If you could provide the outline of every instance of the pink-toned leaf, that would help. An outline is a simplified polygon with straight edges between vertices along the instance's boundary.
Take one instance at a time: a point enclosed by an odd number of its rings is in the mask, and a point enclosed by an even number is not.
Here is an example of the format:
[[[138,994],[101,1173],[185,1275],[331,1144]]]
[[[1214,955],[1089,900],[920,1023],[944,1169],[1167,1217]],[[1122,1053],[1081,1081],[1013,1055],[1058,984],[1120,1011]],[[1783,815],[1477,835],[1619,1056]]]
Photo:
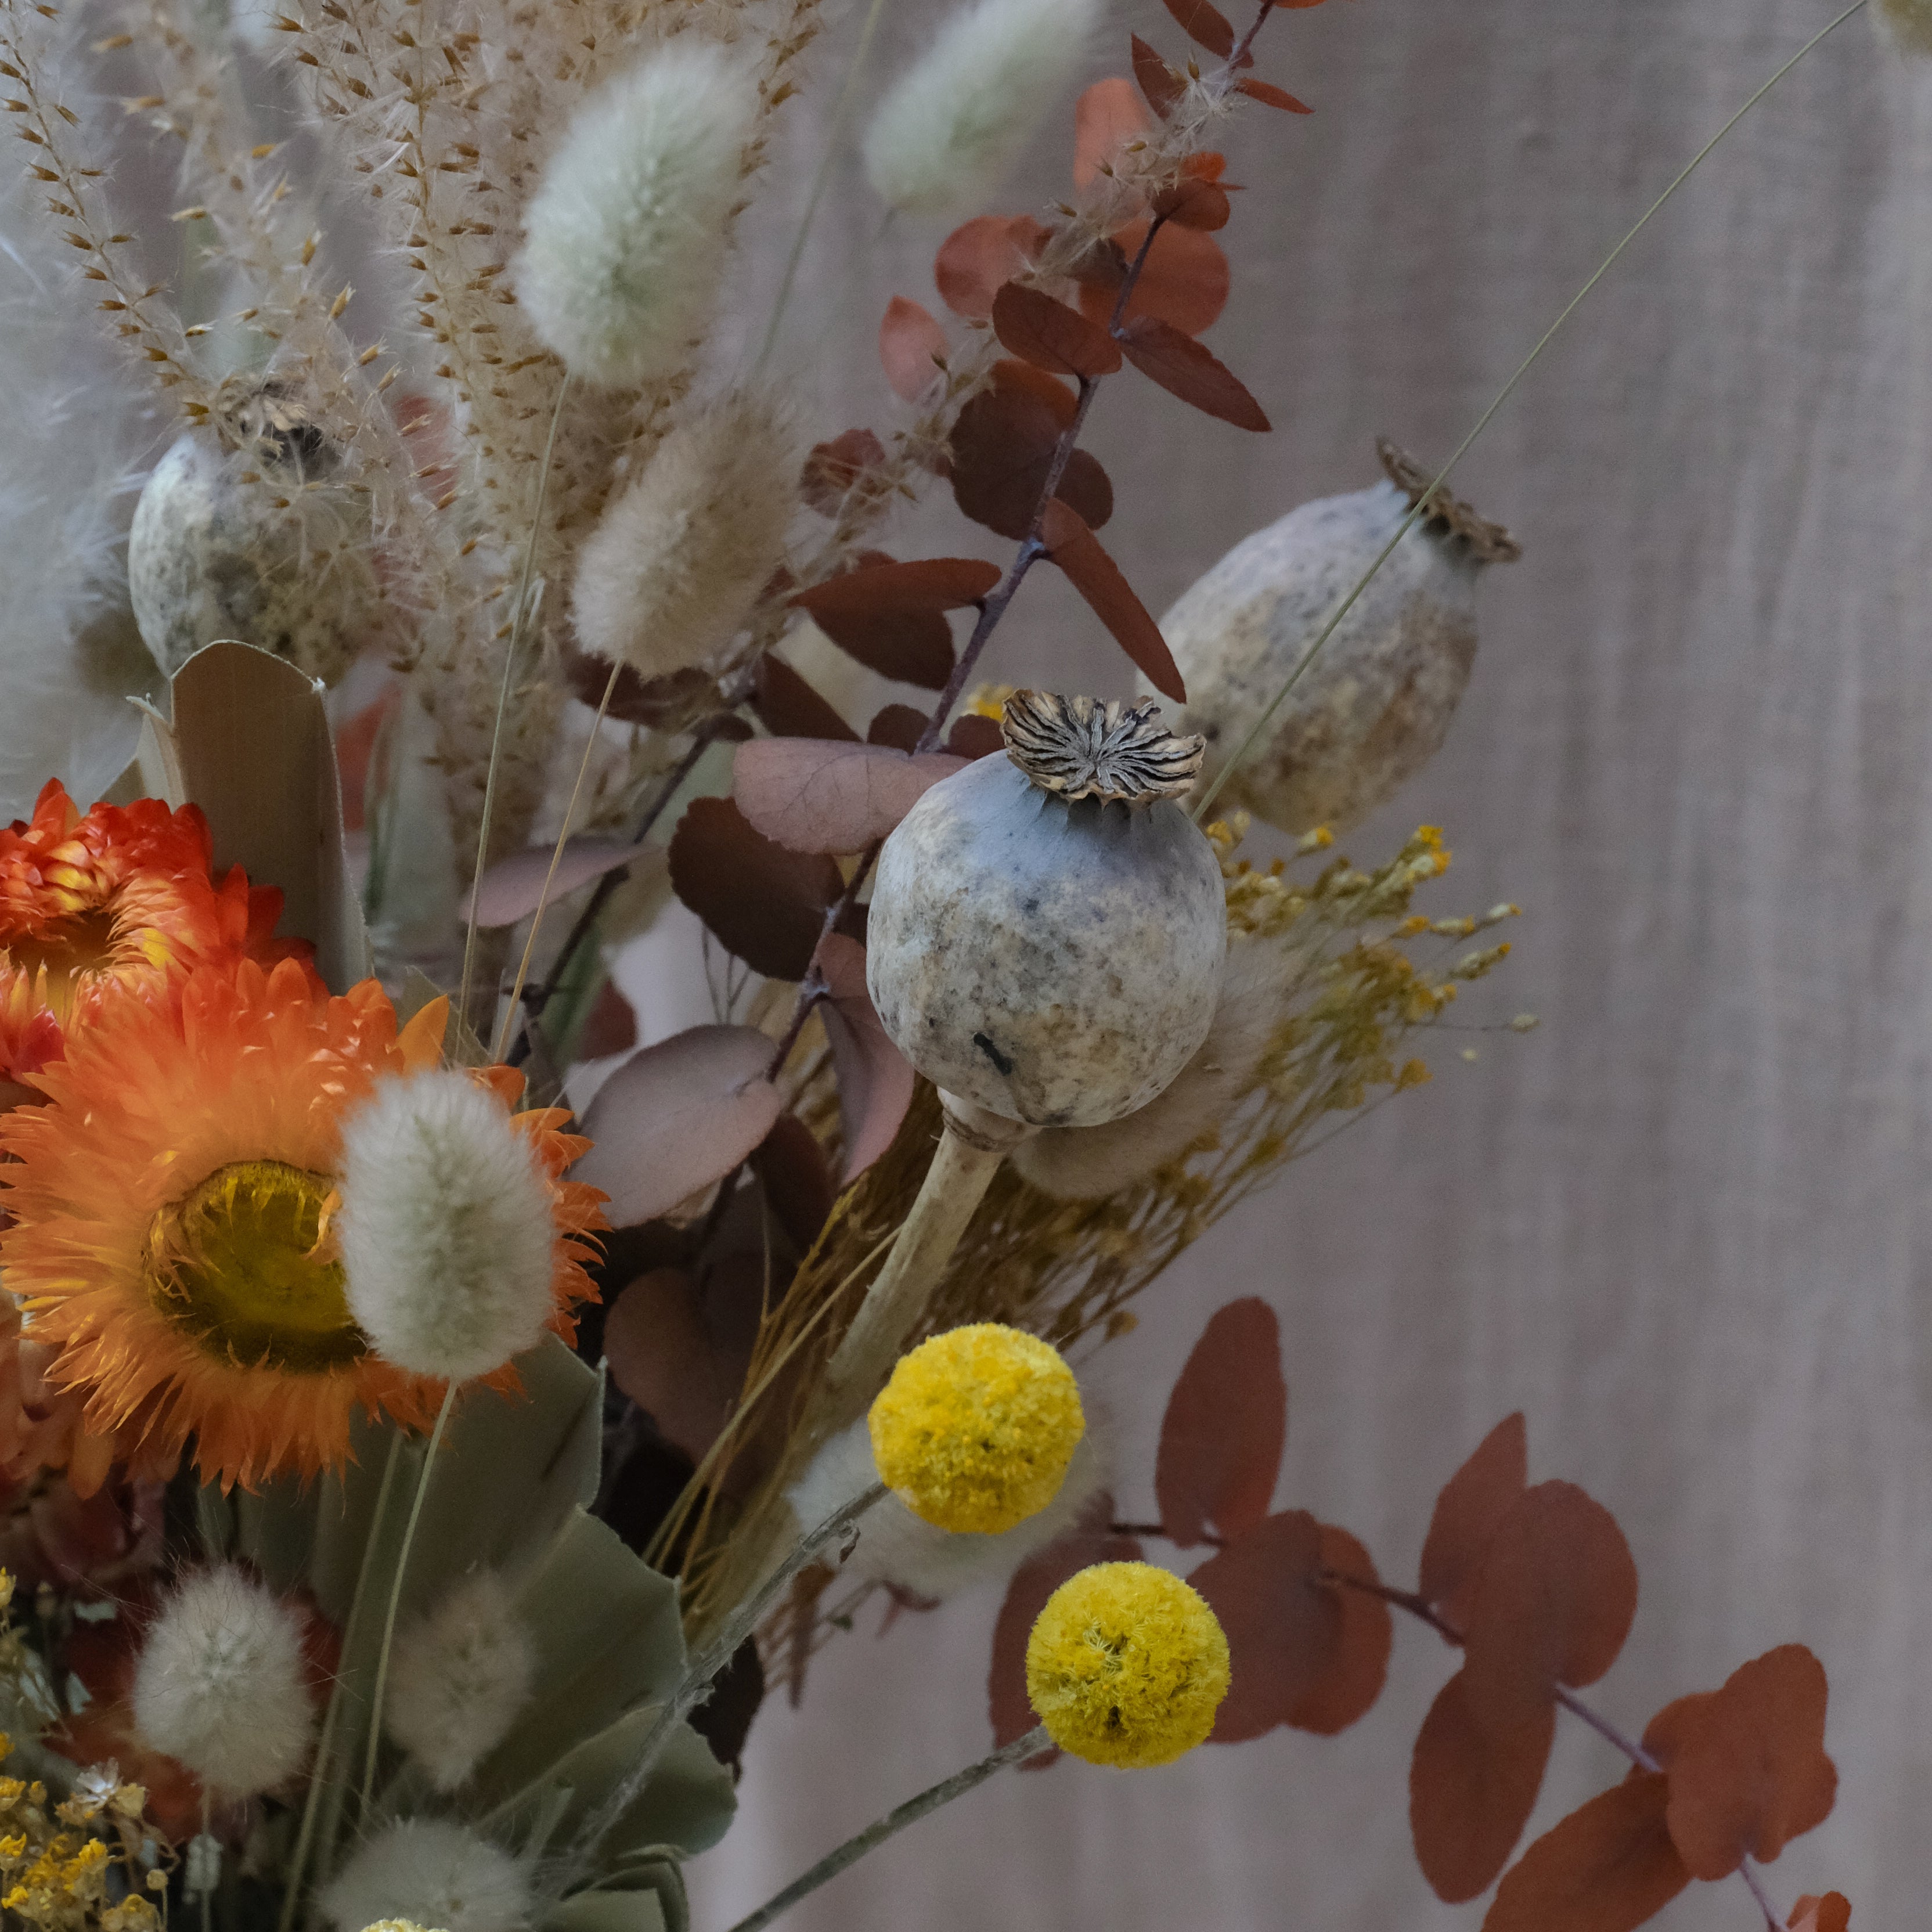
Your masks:
[[[916,1079],[913,1069],[881,1026],[866,988],[863,946],[855,940],[836,932],[821,942],[815,962],[830,990],[819,1010],[832,1052],[840,1099],[842,1137],[846,1153],[842,1182],[848,1186],[891,1145],[913,1098]]]
[[[1211,416],[1250,431],[1267,432],[1270,426],[1268,418],[1243,385],[1208,350],[1191,337],[1153,316],[1141,316],[1124,324],[1120,343],[1125,355],[1143,374],[1183,400]]]
[[[1437,1500],[1420,1558],[1419,1593],[1460,1630],[1467,1624],[1469,1604],[1484,1556],[1498,1526],[1526,1490],[1527,1478],[1526,1431],[1522,1413],[1516,1411],[1495,1427],[1445,1486]]]
[[[1036,368],[1058,374],[1094,378],[1117,370],[1121,365],[1121,350],[1103,330],[1078,311],[1036,289],[1012,281],[1000,289],[993,305],[992,321],[1001,344],[1013,353]]]
[[[725,949],[767,977],[794,981],[803,978],[823,927],[824,913],[843,896],[844,880],[833,859],[820,854],[808,856],[782,845],[754,828],[733,800],[709,797],[696,800],[686,810],[671,841],[669,858],[671,884],[680,902],[695,913]],[[776,747],[812,741],[773,740],[752,742]]]
[[[1054,1592],[1081,1570],[1097,1563],[1138,1561],[1143,1552],[1138,1540],[1110,1533],[1113,1499],[1103,1493],[1090,1504],[1080,1526],[1022,1564],[1014,1574],[996,1622],[988,1680],[989,1712],[996,1746],[1003,1746],[1024,1736],[1038,1721],[1026,1696],[1024,1664],[1026,1649],[1034,1623]],[[1058,1750],[1028,1760],[1024,1768],[1035,1768],[1052,1762]]]
[[[1102,166],[1114,166],[1126,143],[1144,136],[1154,123],[1132,82],[1124,78],[1112,77],[1094,82],[1080,97],[1076,108],[1076,146],[1072,176],[1076,189],[1084,191],[1097,178]]]
[[[1450,1904],[1463,1903],[1486,1891],[1505,1865],[1535,1804],[1555,1731],[1555,1706],[1548,1701],[1511,1726],[1480,1722],[1466,1695],[1466,1672],[1459,1672],[1443,1686],[1424,1720],[1412,1757],[1409,1814],[1414,1844],[1423,1874],[1439,1898]]]
[[[885,461],[885,451],[878,436],[868,430],[858,428],[813,446],[805,460],[801,475],[801,490],[808,506],[823,516],[836,517],[849,491],[868,472],[878,470]]]
[[[1484,1924],[1484,1932],[1635,1932],[1690,1884],[1690,1878],[1665,1829],[1666,1779],[1642,1773],[1589,1801],[1535,1842],[1504,1878]]]
[[[556,850],[553,843],[528,848],[494,864],[484,874],[477,892],[478,925],[488,929],[513,924],[536,910]],[[549,886],[547,903],[554,904],[572,891],[620,866],[634,862],[644,856],[646,848],[620,842],[579,838],[567,842]]]
[[[1040,535],[1051,556],[1122,648],[1158,692],[1177,703],[1186,703],[1186,685],[1158,627],[1111,558],[1073,508],[1058,496],[1046,505]]]
[[[1230,1689],[1217,1714],[1211,1741],[1229,1744],[1245,1742],[1287,1721],[1292,1712],[1318,1692],[1340,1642],[1342,1612],[1336,1592],[1312,1581],[1321,1566],[1322,1528],[1313,1516],[1298,1510],[1267,1516],[1236,1536],[1190,1576],[1189,1581],[1211,1606],[1228,1640],[1232,1671]]]
[[[757,686],[751,704],[767,730],[778,736],[856,741],[858,736],[837,710],[792,668],[768,650],[758,661]]]
[[[1201,334],[1216,320],[1225,306],[1231,284],[1227,256],[1211,236],[1169,222],[1156,232],[1122,317],[1129,321],[1144,315],[1155,316],[1190,336]],[[1118,281],[1108,288],[1102,278],[1082,278],[1079,292],[1080,306],[1090,319],[1104,324],[1111,316],[1118,297]],[[1144,218],[1124,226],[1113,238],[1129,262],[1137,257],[1148,230]]]
[[[830,740],[773,738],[753,741],[739,748],[734,768],[734,796],[747,822],[764,837],[794,851],[841,854],[861,851],[892,830],[927,788],[960,770],[963,761],[950,754],[934,752],[915,756],[888,746]]]
[[[1787,1922],[1790,1932],[1848,1932],[1852,1907],[1844,1894],[1834,1891],[1822,1896],[1808,1894],[1799,1898]]]
[[[1216,182],[1186,176],[1157,196],[1153,204],[1154,213],[1183,226],[1206,232],[1225,227],[1231,217],[1232,205],[1227,190]]]
[[[1236,1537],[1267,1517],[1287,1436],[1287,1391],[1281,1368],[1278,1322],[1266,1303],[1250,1296],[1231,1302],[1213,1315],[1178,1376],[1163,1417],[1156,1466],[1155,1489],[1164,1532],[1178,1547],[1190,1547],[1205,1540],[1210,1526],[1226,1538]]]
[[[954,231],[941,245],[934,261],[935,284],[946,306],[961,316],[978,320],[988,320],[998,289],[1029,265],[1029,246],[1042,232],[1029,218],[988,215],[974,218]]]
[[[610,1198],[607,1212],[614,1226],[631,1226],[656,1218],[731,1171],[764,1139],[781,1109],[780,1095],[767,1076],[773,1043],[753,1028],[702,1025],[643,1049],[617,1069],[601,1087],[585,1113],[582,1130],[595,1144],[574,1165],[571,1178],[601,1188]]]
[[[904,401],[918,402],[940,374],[946,352],[946,334],[939,322],[921,305],[902,296],[892,298],[880,325],[879,350],[889,385]]]

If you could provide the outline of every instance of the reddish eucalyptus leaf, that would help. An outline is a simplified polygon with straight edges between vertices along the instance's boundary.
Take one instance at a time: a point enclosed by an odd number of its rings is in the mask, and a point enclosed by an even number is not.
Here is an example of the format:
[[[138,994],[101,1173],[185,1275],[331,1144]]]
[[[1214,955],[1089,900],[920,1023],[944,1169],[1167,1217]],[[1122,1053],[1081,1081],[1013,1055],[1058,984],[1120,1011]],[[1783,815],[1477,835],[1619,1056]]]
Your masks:
[[[1154,47],[1136,34],[1131,37],[1132,64],[1134,78],[1148,105],[1160,118],[1166,121],[1186,90],[1186,76],[1176,73]]]
[[[1004,748],[1004,734],[998,721],[969,711],[956,719],[948,735],[945,748],[952,754],[971,760],[1001,752]]]
[[[844,614],[819,621],[820,628],[846,654],[885,678],[935,691],[945,688],[956,662],[951,629],[944,616],[937,610],[924,610],[896,616]]]
[[[1130,658],[1162,694],[1178,703],[1186,703],[1186,686],[1158,628],[1114,562],[1074,509],[1061,500],[1048,502],[1041,523],[1041,536],[1053,561],[1060,568]]]
[[[1055,435],[1072,425],[1077,413],[1077,398],[1064,380],[1023,361],[1007,357],[994,364],[992,386],[1002,394],[1042,404],[1054,425]]]
[[[779,736],[857,740],[857,736],[838,711],[798,673],[769,651],[759,661],[752,707],[768,730]]]
[[[955,230],[940,246],[934,262],[935,283],[942,299],[952,311],[970,320],[989,319],[998,289],[1029,266],[1028,246],[1041,232],[1028,218],[988,215],[974,218]]]
[[[1252,76],[1243,76],[1234,82],[1234,90],[1260,103],[1288,112],[1305,115],[1312,113],[1313,110],[1282,88]],[[1283,0],[1284,4],[1310,4],[1310,0]]]
[[[1660,1775],[1640,1773],[1588,1802],[1534,1842],[1504,1878],[1484,1923],[1484,1932],[1634,1932],[1689,1885],[1690,1879],[1664,1827],[1666,1780]]]
[[[614,980],[606,980],[586,1018],[576,1046],[577,1058],[584,1060],[604,1058],[631,1051],[638,1042],[635,1012]]]
[[[626,1286],[610,1306],[604,1331],[604,1353],[610,1379],[622,1392],[649,1414],[664,1438],[696,1461],[702,1458],[723,1427],[738,1388],[705,1329],[698,1296],[690,1279],[678,1269],[664,1268],[648,1273]]]
[[[839,1094],[842,1139],[846,1153],[842,1184],[848,1185],[890,1148],[913,1098],[916,1076],[879,1021],[867,991],[863,946],[836,932],[823,940],[814,961],[829,988],[829,998],[818,1008],[832,1052]]]
[[[1496,1426],[1444,1486],[1436,1504],[1420,1558],[1419,1593],[1460,1629],[1466,1626],[1475,1581],[1489,1544],[1505,1516],[1525,1492],[1527,1470],[1526,1431],[1522,1413],[1517,1411]]]
[[[1227,190],[1213,181],[1185,176],[1159,196],[1153,204],[1154,213],[1184,227],[1202,231],[1216,230],[1226,226],[1231,216],[1232,206]]]
[[[1154,124],[1133,83],[1122,77],[1112,77],[1094,82],[1081,94],[1076,109],[1076,146],[1072,176],[1076,188],[1084,191],[1097,178],[1102,167],[1115,166],[1121,150],[1130,142],[1143,137]]]
[[[962,608],[979,603],[998,585],[1002,574],[997,566],[979,559],[942,557],[901,562],[887,560],[847,571],[794,595],[791,603],[808,611],[820,625],[846,616],[892,617]]]
[[[1210,1735],[1210,1742],[1229,1744],[1246,1741],[1287,1721],[1292,1712],[1318,1692],[1341,1642],[1342,1612],[1336,1591],[1314,1581],[1322,1563],[1322,1526],[1306,1512],[1296,1510],[1268,1516],[1232,1538],[1187,1579],[1211,1606],[1228,1640],[1232,1682]]]
[[[962,513],[1014,541],[1023,539],[1030,530],[1063,427],[1050,400],[1017,377],[975,394],[962,410],[952,437],[952,485]],[[1091,528],[1112,515],[1112,494],[1104,472],[1088,452],[1076,449],[1066,467],[1055,495],[1077,509]],[[1028,369],[1026,374],[1050,384],[1054,380]]]
[[[688,807],[670,842],[670,866],[673,890],[730,952],[768,977],[796,981],[803,977],[822,929],[824,911],[842,896],[843,879],[834,860],[821,854],[808,856],[780,845],[754,829],[730,800],[701,797]],[[806,741],[778,739],[753,741],[754,745],[778,749]]]
[[[1488,1547],[1470,1602],[1464,1672],[1470,1705],[1484,1722],[1504,1729],[1521,1723],[1552,1697],[1556,1681],[1579,1688],[1599,1678],[1616,1658],[1634,1621],[1638,1592],[1637,1572],[1624,1538],[1610,1513],[1571,1484],[1549,1481],[1527,1490],[1502,1518]]]
[[[1410,1777],[1410,1816],[1413,1842],[1424,1876],[1443,1900],[1457,1904],[1480,1895],[1501,1873],[1535,1804],[1555,1731],[1555,1706],[1546,1701],[1514,1726],[1499,1726],[1478,1721],[1466,1696],[1466,1671],[1460,1671],[1444,1685],[1424,1720],[1412,1756]]]
[[[1183,158],[1180,165],[1183,176],[1213,182],[1220,182],[1225,172],[1226,164],[1226,155],[1214,151],[1203,151]]]
[[[1716,1692],[1694,1693],[1675,1700],[1660,1710],[1647,1726],[1641,1741],[1645,1750],[1666,1770],[1688,1736],[1702,1720],[1701,1713],[1716,1700]]]
[[[850,490],[867,472],[883,466],[886,452],[878,438],[869,429],[849,430],[833,440],[814,446],[808,453],[801,474],[801,490],[809,506],[822,515],[836,517]]]
[[[1371,1594],[1340,1585],[1320,1586],[1333,1594],[1340,1613],[1336,1638],[1318,1682],[1291,1708],[1286,1721],[1292,1727],[1321,1736],[1334,1736],[1357,1723],[1377,1701],[1384,1684],[1394,1640],[1393,1618],[1388,1604]],[[1319,1556],[1321,1568],[1374,1584],[1380,1580],[1366,1549],[1350,1533],[1334,1526],[1322,1525]]]
[[[1736,1870],[1747,1854],[1765,1862],[1775,1858],[1790,1840],[1813,1829],[1829,1814],[1834,1801],[1838,1774],[1822,1748],[1828,1694],[1826,1674],[1815,1656],[1803,1646],[1788,1645],[1775,1648],[1736,1670],[1718,1692],[1680,1716],[1668,1767],[1670,1834],[1691,1875],[1713,1881]]]
[[[1078,311],[1035,289],[1011,281],[998,292],[992,309],[992,322],[1002,345],[1033,365],[1055,374],[1091,378],[1111,373],[1121,367],[1121,351],[1109,336]]]
[[[900,750],[908,754],[914,753],[929,722],[927,715],[911,706],[895,703],[884,706],[870,722],[866,735],[867,744]]]
[[[485,928],[509,926],[535,912],[542,896],[556,849],[553,842],[525,848],[491,866],[484,874],[476,895],[477,923]],[[635,862],[644,855],[646,848],[622,842],[584,838],[567,842],[544,902],[554,904],[581,886],[621,866]]]
[[[1211,1317],[1181,1370],[1165,1411],[1156,1458],[1154,1488],[1164,1533],[1181,1549],[1207,1541],[1209,1525],[1230,1539],[1261,1522],[1268,1514],[1286,1438],[1287,1391],[1281,1368],[1278,1322],[1271,1309],[1258,1298],[1247,1296],[1226,1304]]]
[[[926,789],[962,767],[959,758],[937,752],[915,757],[889,746],[832,740],[772,738],[753,741],[740,748],[734,763],[734,798],[748,831],[790,852],[826,854],[861,852],[894,827]],[[838,896],[836,887],[821,906]],[[678,878],[674,844],[674,884]]]
[[[694,1028],[640,1051],[616,1070],[598,1090],[586,1112],[582,1128],[595,1144],[574,1165],[571,1178],[602,1188],[610,1197],[608,1217],[618,1227],[634,1226],[658,1217],[736,1167],[764,1140],[780,1110],[779,1095],[766,1076],[773,1044],[756,1030],[734,1025]]]
[[[1844,1894],[1834,1891],[1821,1897],[1809,1894],[1800,1897],[1787,1923],[1790,1932],[1850,1932],[1850,1904]]]
[[[1168,11],[1190,38],[1224,61],[1232,54],[1236,40],[1233,26],[1206,0],[1164,0]]]
[[[1189,335],[1199,334],[1216,320],[1225,305],[1231,284],[1227,256],[1210,235],[1168,223],[1156,232],[1123,316],[1128,321],[1144,315],[1159,318]],[[1109,290],[1082,277],[1079,292],[1081,306],[1090,319],[1104,325],[1114,308],[1118,284]],[[1137,256],[1148,231],[1148,222],[1140,219],[1118,230],[1114,238],[1130,263]]]
[[[988,1680],[989,1712],[997,1748],[1022,1738],[1038,1721],[1026,1697],[1024,1654],[1034,1624],[1053,1592],[1082,1570],[1098,1563],[1140,1560],[1143,1551],[1137,1539],[1109,1534],[1113,1499],[1103,1493],[1090,1507],[1082,1526],[1030,1558],[1015,1571],[996,1622]],[[1057,1749],[1026,1761],[1025,1768],[1041,1768],[1059,1756]]]
[[[890,386],[905,401],[916,402],[926,394],[943,370],[946,348],[944,328],[921,304],[896,296],[890,301],[881,322],[879,339],[880,355]]]
[[[1121,350],[1136,367],[1163,388],[1210,416],[1251,431],[1265,432],[1270,428],[1268,418],[1243,385],[1210,352],[1188,335],[1153,316],[1142,316],[1126,322],[1120,332]]]
[[[766,1204],[794,1250],[801,1256],[808,1250],[830,1214],[837,1191],[830,1166],[816,1136],[794,1114],[782,1113],[751,1159],[751,1166],[759,1181]]]

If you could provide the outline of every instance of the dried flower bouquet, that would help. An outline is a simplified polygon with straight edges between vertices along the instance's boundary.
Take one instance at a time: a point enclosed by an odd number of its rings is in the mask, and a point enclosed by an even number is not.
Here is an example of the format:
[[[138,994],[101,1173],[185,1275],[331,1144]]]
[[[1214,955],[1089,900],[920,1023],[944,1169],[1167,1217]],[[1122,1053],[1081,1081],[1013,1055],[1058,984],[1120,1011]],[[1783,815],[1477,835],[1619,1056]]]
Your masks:
[[[1233,24],[1204,0],[1168,0],[1176,36],[1078,95],[1073,196],[1037,218],[984,212],[1018,142],[1072,91],[1101,26],[1098,0],[970,0],[866,115],[866,172],[889,208],[956,218],[934,269],[946,320],[901,296],[878,326],[888,428],[808,432],[764,372],[824,178],[806,194],[758,366],[733,374],[717,349],[723,278],[788,102],[820,88],[842,133],[853,90],[818,58],[818,0],[310,0],[0,4],[0,90],[26,171],[0,239],[34,297],[10,296],[8,434],[40,488],[13,516],[0,770],[22,814],[0,838],[0,1263],[5,1275],[4,1587],[33,1601],[1,1634],[0,1922],[37,1927],[682,1932],[685,1861],[724,1834],[752,1714],[878,1592],[911,1609],[983,1579],[1009,1580],[991,1651],[993,1750],[849,1841],[742,1923],[752,1932],[895,1832],[1009,1766],[1159,1766],[1206,1742],[1346,1728],[1378,1698],[1400,1609],[1461,1653],[1416,1742],[1411,1814],[1425,1879],[1502,1932],[1622,1932],[1696,1880],[1741,1876],[1769,1926],[1844,1928],[1840,1893],[1775,1906],[1760,1868],[1831,1808],[1822,1669],[1790,1645],[1626,1734],[1577,1695],[1610,1668],[1635,1616],[1636,1567],[1609,1513],[1568,1484],[1529,1481],[1521,1417],[1502,1422],[1442,1490],[1414,1592],[1390,1586],[1347,1531],[1273,1504],[1286,1425],[1275,1317],[1250,1297],[1215,1313],[1172,1391],[1154,1474],[1157,1522],[1119,1522],[1073,1364],[1133,1324],[1130,1301],[1220,1214],[1364,1111],[1428,1077],[1409,1040],[1502,959],[1509,904],[1462,918],[1413,910],[1449,861],[1432,827],[1366,870],[1330,848],[1437,750],[1470,675],[1478,576],[1517,546],[1390,445],[1381,483],[1300,507],[1236,546],[1156,625],[1102,542],[1113,488],[1080,437],[1102,386],[1152,381],[1233,432],[1268,429],[1260,404],[1200,339],[1230,296],[1224,122],[1307,110],[1258,68],[1294,0]],[[1122,702],[980,682],[980,656],[1031,570],[1064,572],[1154,696]],[[714,1022],[643,1045],[612,968],[677,899],[727,962]],[[1618,1744],[1632,1773],[1512,1860],[1563,1708]],[[1006,560],[886,554],[894,506],[943,485]],[[147,207],[109,91],[181,172],[174,205]],[[1885,0],[1904,38],[1926,35],[1918,0]],[[1185,1580],[1146,1550],[1210,1551]]]

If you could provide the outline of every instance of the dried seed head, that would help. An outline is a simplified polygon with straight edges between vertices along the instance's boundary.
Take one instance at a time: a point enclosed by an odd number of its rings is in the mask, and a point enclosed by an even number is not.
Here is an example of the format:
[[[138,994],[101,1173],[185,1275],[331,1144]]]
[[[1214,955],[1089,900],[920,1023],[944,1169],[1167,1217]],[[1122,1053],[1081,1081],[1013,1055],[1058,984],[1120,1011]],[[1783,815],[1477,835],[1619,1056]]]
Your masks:
[[[730,394],[696,412],[667,434],[637,482],[611,503],[581,551],[572,598],[578,643],[595,656],[626,664],[647,679],[693,666],[730,642],[783,558],[785,534],[798,503],[799,450],[789,420],[773,398],[742,392]]]
[[[1022,754],[1082,794],[1070,798],[1036,782],[1012,760],[982,759],[926,791],[887,840],[880,856],[868,920],[868,986],[884,1028],[915,1066],[944,1090],[1031,1126],[1092,1125],[1134,1112],[1163,1089],[1198,1048],[1211,1023],[1226,950],[1225,910],[1219,865],[1210,843],[1171,798],[1129,804],[1166,762],[1158,748],[1142,742],[1132,758],[1134,790],[1100,796],[1082,733],[1102,706],[1080,711],[1063,702],[1022,705],[1020,713],[1058,746],[1023,746]]]
[[[758,94],[749,70],[724,50],[689,36],[661,46],[586,101],[575,114],[525,212],[525,244],[515,268],[517,298],[541,339],[584,380],[608,386],[634,386],[671,376],[684,366],[711,313],[728,244],[731,214],[740,190],[740,157],[758,111]]]
[[[471,1830],[454,1822],[411,1819],[392,1826],[364,1840],[320,1894],[321,1912],[338,1932],[354,1932],[386,1918],[400,1918],[443,1932],[524,1932],[532,1901],[530,1873],[518,1860]]]
[[[1044,7],[1036,0],[981,0],[949,20],[925,53],[886,92],[866,135],[862,151],[868,179],[880,196],[895,208],[918,214],[943,214],[982,206],[1033,130],[1077,74],[1088,52],[1102,9],[1101,0],[1060,0]]]
[[[1072,801],[1091,796],[1136,806],[1184,795],[1195,782],[1205,750],[1205,740],[1198,736],[1177,739],[1166,729],[1157,706],[1150,702],[1130,707],[1119,702],[1021,689],[1005,700],[1002,728],[1008,757],[1035,784]]]
[[[396,1632],[385,1721],[390,1734],[426,1768],[436,1790],[455,1790],[506,1736],[528,1699],[537,1661],[531,1634],[516,1612],[514,1594],[500,1572],[485,1568],[457,1583],[439,1602]]]
[[[1223,800],[1288,832],[1347,830],[1394,795],[1440,748],[1468,678],[1477,643],[1474,592],[1480,568],[1520,554],[1508,533],[1453,500],[1437,496],[1436,506],[1404,536],[1303,674],[1224,788]],[[1382,454],[1390,480],[1364,491],[1306,503],[1238,544],[1180,598],[1160,626],[1190,694],[1181,721],[1205,737],[1209,776],[1244,743],[1336,608],[1387,545],[1432,477],[1386,443]]]
[[[136,1667],[132,1701],[136,1727],[145,1743],[179,1760],[212,1788],[227,1797],[247,1797],[272,1790],[292,1778],[307,1760],[315,1713],[304,1679],[302,1618],[266,1586],[235,1566],[224,1565],[190,1576],[164,1605],[146,1636]]]

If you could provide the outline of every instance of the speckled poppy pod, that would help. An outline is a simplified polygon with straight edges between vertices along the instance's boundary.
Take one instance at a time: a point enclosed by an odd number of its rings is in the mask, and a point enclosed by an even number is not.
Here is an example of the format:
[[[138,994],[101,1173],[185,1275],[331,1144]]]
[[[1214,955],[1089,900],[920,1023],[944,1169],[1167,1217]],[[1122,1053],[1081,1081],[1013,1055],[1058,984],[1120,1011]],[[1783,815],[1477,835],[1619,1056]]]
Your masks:
[[[1469,679],[1478,641],[1474,590],[1484,566],[1519,558],[1521,548],[1506,530],[1440,492],[1354,602],[1222,789],[1221,801],[1297,836],[1321,826],[1345,832],[1394,795],[1439,749]],[[1181,596],[1160,626],[1188,687],[1181,725],[1204,738],[1208,778],[1242,748],[1337,607],[1374,563],[1433,480],[1433,473],[1384,440],[1378,447],[1388,478],[1366,490],[1306,502],[1238,544]]]
[[[1155,709],[1022,691],[1008,700],[1003,724],[1008,757],[980,760],[927,791],[884,844],[868,920],[868,985],[884,1026],[915,1067],[947,1093],[1032,1127],[1097,1124],[1131,1113],[1160,1094],[1200,1046],[1212,1022],[1226,956],[1225,908],[1214,850],[1177,802],[1198,771],[1202,741],[1170,736]]]

